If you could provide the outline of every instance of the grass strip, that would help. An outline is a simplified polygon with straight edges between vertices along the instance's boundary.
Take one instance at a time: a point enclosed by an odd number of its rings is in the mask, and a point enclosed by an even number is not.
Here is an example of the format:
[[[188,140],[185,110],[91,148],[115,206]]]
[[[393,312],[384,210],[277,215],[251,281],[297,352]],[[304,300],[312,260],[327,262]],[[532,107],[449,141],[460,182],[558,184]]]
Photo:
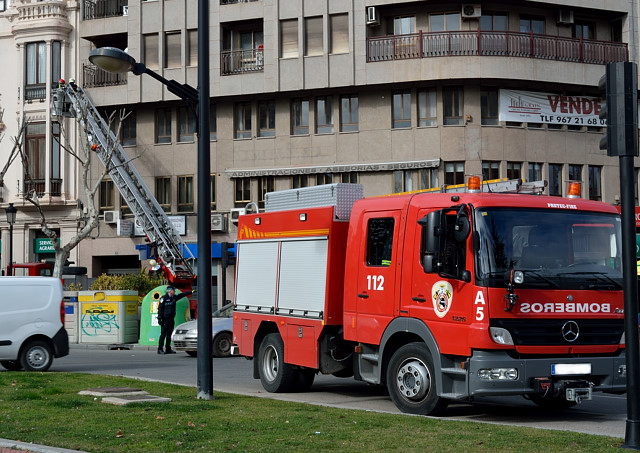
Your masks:
[[[364,452],[383,451],[414,452],[572,452],[618,452],[622,439],[569,432],[433,419],[431,418],[340,409],[216,392],[212,401],[197,400],[195,388],[115,377],[73,373],[45,373],[1,372],[0,377],[0,438],[92,452],[146,452],[201,451],[213,452],[240,451],[282,452],[333,451]],[[100,398],[77,395],[79,391],[91,388],[122,386],[141,388],[153,395],[173,398],[171,403],[137,403],[126,406],[115,406],[102,403]]]

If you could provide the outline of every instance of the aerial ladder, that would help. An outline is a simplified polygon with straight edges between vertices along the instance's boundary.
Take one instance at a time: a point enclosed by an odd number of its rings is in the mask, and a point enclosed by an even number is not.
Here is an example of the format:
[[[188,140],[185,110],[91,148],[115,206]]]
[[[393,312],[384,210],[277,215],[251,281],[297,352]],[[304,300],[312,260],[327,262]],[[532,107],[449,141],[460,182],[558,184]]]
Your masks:
[[[195,283],[195,277],[192,265],[194,257],[173,226],[170,220],[140,175],[114,133],[81,87],[65,84],[56,89],[53,98],[52,115],[56,117],[74,117],[87,130],[89,143],[106,169],[111,178],[150,241],[152,254],[169,282],[183,291],[191,290]]]

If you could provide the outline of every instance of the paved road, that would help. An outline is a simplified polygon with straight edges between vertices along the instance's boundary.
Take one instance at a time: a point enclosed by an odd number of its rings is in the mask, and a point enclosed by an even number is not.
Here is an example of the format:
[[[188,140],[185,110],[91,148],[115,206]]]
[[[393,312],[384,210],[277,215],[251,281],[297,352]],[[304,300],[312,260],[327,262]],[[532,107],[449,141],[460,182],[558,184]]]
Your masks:
[[[445,418],[565,430],[624,437],[626,414],[626,396],[595,394],[594,400],[565,411],[547,412],[520,397],[481,399],[473,404],[451,404],[443,417]],[[318,376],[309,392],[296,394],[272,394],[265,392],[259,381],[252,378],[252,362],[242,358],[214,359],[214,391],[219,391],[354,409],[361,409],[399,413],[389,398],[385,389],[357,382],[352,379],[342,379],[329,376]],[[152,351],[139,349],[116,351],[74,348],[69,356],[55,361],[50,371],[84,372],[122,376],[170,382],[196,387],[197,360],[181,353],[175,355],[161,356]]]

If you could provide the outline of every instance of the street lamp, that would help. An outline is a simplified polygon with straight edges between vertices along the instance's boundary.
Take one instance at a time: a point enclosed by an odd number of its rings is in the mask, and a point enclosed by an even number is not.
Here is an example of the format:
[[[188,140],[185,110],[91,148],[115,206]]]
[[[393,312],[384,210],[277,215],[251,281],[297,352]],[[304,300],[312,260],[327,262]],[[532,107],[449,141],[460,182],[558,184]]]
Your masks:
[[[211,351],[212,314],[211,299],[211,224],[210,213],[211,199],[209,183],[210,177],[209,112],[210,107],[209,90],[209,7],[208,0],[198,0],[198,90],[186,84],[181,84],[174,80],[169,80],[151,70],[120,49],[108,47],[92,50],[88,58],[91,62],[105,71],[116,73],[131,72],[136,75],[147,74],[165,85],[169,91],[187,102],[192,109],[197,106],[198,126],[198,156],[197,160],[198,194],[197,206],[198,212],[198,257],[197,270],[198,316],[197,323],[198,333],[197,386],[197,397],[209,400],[213,398],[213,363]]]
[[[13,275],[13,265],[12,267],[13,259],[13,227],[15,223],[16,219],[17,212],[17,208],[14,207],[13,203],[9,203],[8,207],[5,209],[6,213],[7,221],[9,224],[10,237],[9,238],[9,256],[8,275]]]

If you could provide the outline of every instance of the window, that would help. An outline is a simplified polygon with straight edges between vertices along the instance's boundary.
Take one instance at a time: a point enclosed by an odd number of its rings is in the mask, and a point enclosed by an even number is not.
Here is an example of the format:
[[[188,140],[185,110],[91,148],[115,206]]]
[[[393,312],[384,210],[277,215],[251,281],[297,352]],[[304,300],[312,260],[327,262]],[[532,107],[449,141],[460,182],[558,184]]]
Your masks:
[[[340,119],[341,123],[341,132],[347,132],[358,131],[359,126],[358,109],[358,95],[343,95],[341,98],[341,115]]]
[[[136,146],[136,122],[137,120],[136,115],[136,111],[130,111],[127,115],[122,121],[120,128],[121,142],[122,146]]]
[[[296,175],[292,177],[292,188],[296,189],[297,188],[308,187],[309,185],[308,175]]]
[[[437,126],[436,94],[436,90],[432,88],[430,89],[426,89],[418,90],[418,127],[431,126]]]
[[[265,204],[265,197],[266,193],[273,192],[275,191],[275,177],[271,176],[266,176],[258,178],[258,204],[259,208],[264,208]]]
[[[528,167],[529,179],[528,179],[530,182],[543,180],[542,173],[542,168],[543,164],[541,163],[529,163]]]
[[[601,175],[602,167],[598,166],[589,166],[588,170],[589,172],[589,199],[591,200],[602,201],[601,186]]]
[[[210,136],[210,140],[217,140],[217,120],[216,116],[217,112],[215,104],[211,104],[210,107],[209,130]]]
[[[573,27],[572,33],[574,38],[595,39],[595,23],[589,22],[582,22],[576,21]]]
[[[60,80],[61,76],[61,41],[52,41],[52,75],[51,79],[54,86]]]
[[[499,179],[499,170],[500,162],[494,161],[482,161],[482,177],[484,181]]]
[[[281,58],[294,58],[298,57],[298,19],[291,19],[289,20],[282,20],[280,23],[280,41],[281,49],[280,54]]]
[[[26,85],[46,84],[46,43],[42,42],[36,43],[28,43],[26,46]]]
[[[349,31],[348,14],[336,14],[329,16],[330,36],[330,53],[334,54],[341,53],[349,53]]]
[[[198,66],[198,30],[187,30],[187,37],[188,41],[187,48],[188,49],[187,64],[189,66]]]
[[[27,157],[26,168],[26,172],[35,184],[41,183],[42,187],[37,188],[38,193],[44,192],[44,181],[46,177],[46,123],[29,123],[26,129],[26,153]],[[28,182],[28,177],[24,179]],[[30,189],[36,189],[34,186]]]
[[[251,138],[251,103],[237,103],[235,109],[235,139],[242,139]]]
[[[464,162],[445,162],[445,185],[464,184]]]
[[[251,178],[236,178],[235,181],[235,207],[243,207],[251,201]]]
[[[357,173],[358,172],[345,172],[340,175],[341,182],[344,183],[351,183],[355,184],[358,182]]]
[[[507,179],[511,180],[514,179],[521,179],[522,175],[521,170],[522,164],[518,162],[507,162]]]
[[[419,185],[418,189],[420,190],[439,187],[438,168],[429,168],[427,169],[420,169],[418,174],[419,176]]]
[[[498,88],[483,88],[481,91],[481,125],[499,125],[498,102]]]
[[[460,21],[461,17],[460,13],[445,13],[443,14],[432,14],[429,16],[430,22],[430,32],[456,31],[460,30]]]
[[[298,98],[292,100],[291,107],[292,135],[304,135],[309,134],[309,99]]]
[[[271,137],[275,136],[275,100],[259,102],[258,105],[259,120],[258,127],[258,137]]]
[[[569,181],[576,181],[581,182],[582,180],[582,165],[580,165],[570,164],[568,169],[569,171]]]
[[[171,135],[171,122],[172,120],[171,109],[157,109],[156,112],[156,132],[155,143],[159,144],[164,143],[171,143],[172,138]]]
[[[194,208],[193,180],[193,176],[178,176],[178,201],[177,208],[178,212],[193,212]]]
[[[527,33],[532,32],[535,34],[544,34],[544,19],[540,18],[533,18],[525,16],[521,16],[520,21],[520,32]]]
[[[120,209],[123,215],[128,215],[132,213],[131,209],[126,201],[122,195],[120,195]]]
[[[193,142],[196,128],[196,118],[192,108],[188,107],[182,107],[178,109],[178,142]]]
[[[9,0],[0,0],[0,11],[6,11],[7,7],[7,2],[8,4]]]
[[[415,23],[416,19],[415,16],[397,16],[393,18],[393,34],[398,35],[404,35],[411,34],[415,33]]]
[[[181,32],[165,32],[164,67],[167,68],[172,68],[181,67]]]
[[[114,184],[112,180],[104,180],[100,182],[99,199],[99,210],[101,213],[107,210],[114,210]]]
[[[166,212],[170,212],[171,208],[171,181],[170,177],[155,177],[155,186],[156,198],[162,209]]]
[[[462,113],[463,107],[463,93],[462,88],[456,87],[451,87],[447,88],[443,88],[443,99],[444,121],[444,125],[462,125],[463,123]]]
[[[311,17],[305,19],[305,56],[323,55],[323,17]]]
[[[151,34],[143,35],[143,53],[144,63],[147,68],[153,70],[159,70],[159,58],[158,39],[158,35],[155,33]]]
[[[549,195],[556,196],[562,196],[562,164],[553,164],[549,163]]]
[[[406,128],[411,127],[411,92],[409,91],[393,92],[393,102],[392,107],[393,121],[392,128]]]
[[[333,113],[332,96],[321,96],[316,98],[316,108],[315,112],[316,122],[316,133],[320,134],[323,133],[333,133],[334,131]]]
[[[409,192],[413,190],[413,178],[412,171],[399,170],[393,172],[394,184],[393,193]]]
[[[210,178],[210,196],[211,210],[214,211],[216,210],[216,196],[217,192],[216,187],[216,175],[211,173]]]
[[[367,252],[366,261],[368,266],[391,266],[394,229],[394,218],[373,218],[368,220],[367,231]]]
[[[480,20],[480,30],[493,31],[507,31],[507,14],[487,13],[488,14],[482,13]]]
[[[51,122],[52,130],[52,138],[51,161],[50,175],[51,179],[51,183],[50,192],[54,195],[61,196],[60,163],[60,124],[56,122]]]
[[[333,183],[333,174],[329,173],[323,173],[325,174],[320,174],[316,175],[316,185],[320,185],[331,184]]]

